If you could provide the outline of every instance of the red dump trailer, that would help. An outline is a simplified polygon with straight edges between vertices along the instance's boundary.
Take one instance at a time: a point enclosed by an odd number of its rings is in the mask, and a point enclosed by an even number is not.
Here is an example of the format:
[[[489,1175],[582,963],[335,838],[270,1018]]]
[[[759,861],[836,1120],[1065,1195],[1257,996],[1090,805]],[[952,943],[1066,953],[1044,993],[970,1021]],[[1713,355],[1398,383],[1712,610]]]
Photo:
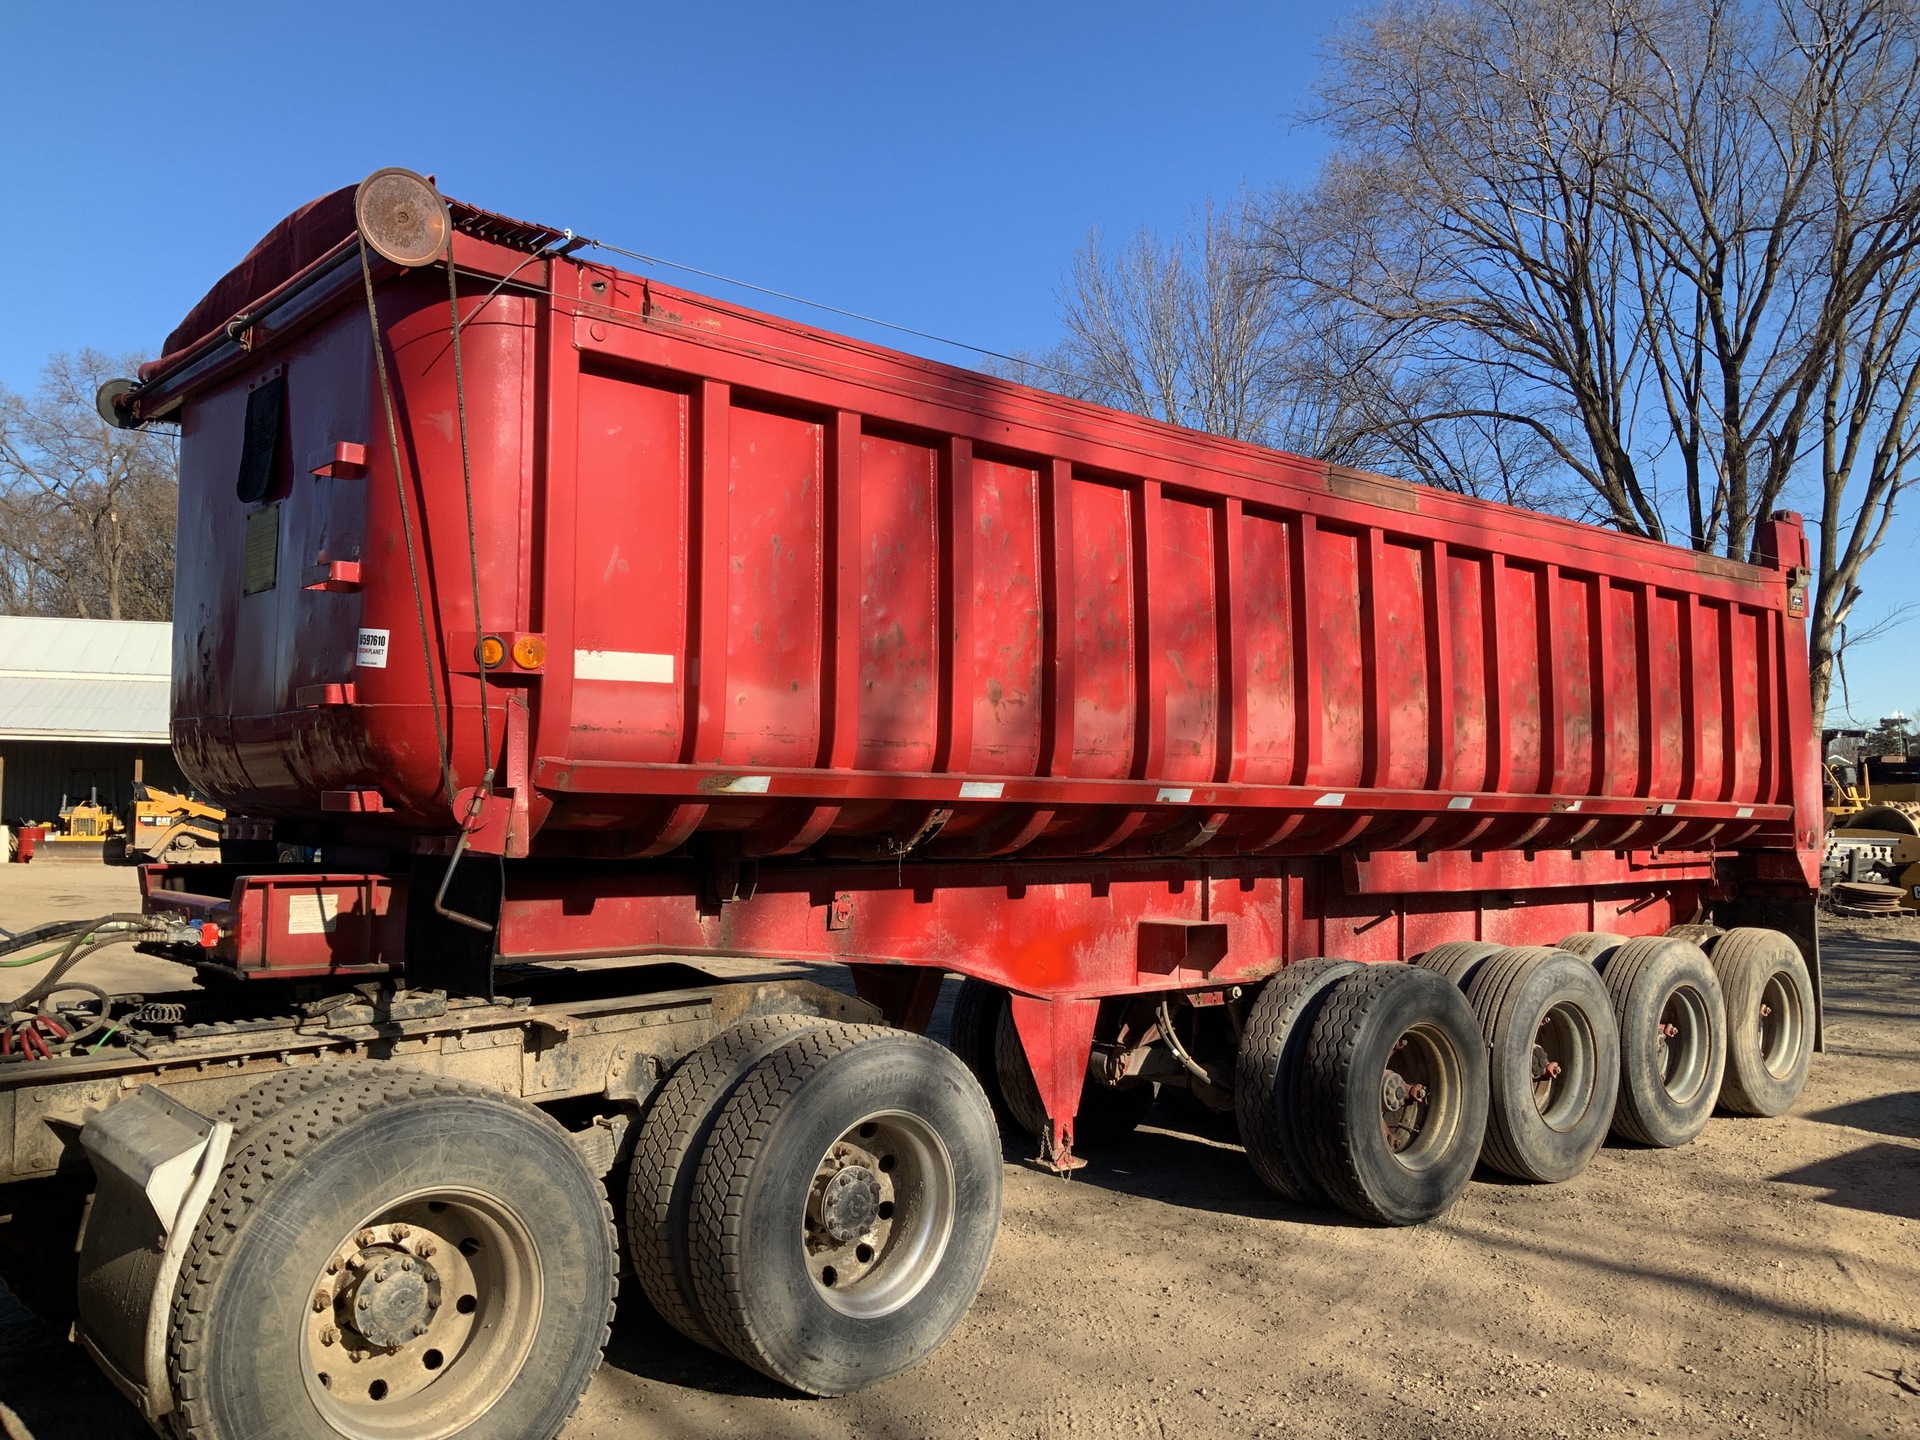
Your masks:
[[[112,423],[180,427],[182,559],[176,590],[173,739],[182,767],[230,815],[223,865],[144,869],[146,916],[119,922],[149,950],[197,963],[202,982],[176,998],[39,1003],[67,1032],[116,1023],[140,1048],[66,1046],[42,1027],[34,1060],[0,1069],[0,1123],[15,1134],[10,1184],[55,1212],[92,1183],[74,1300],[80,1338],[151,1416],[178,1411],[189,1434],[237,1438],[270,1411],[315,1437],[432,1422],[435,1434],[553,1434],[592,1371],[612,1294],[612,1235],[591,1198],[606,1177],[624,1202],[625,1245],[648,1299],[679,1328],[804,1391],[840,1394],[924,1357],[958,1324],[981,1280],[999,1205],[995,1115],[1058,1171],[1133,1128],[1164,1089],[1236,1114],[1254,1169],[1284,1196],[1400,1224],[1445,1210],[1479,1161],[1535,1182],[1570,1179],[1607,1135],[1683,1144],[1715,1110],[1776,1114],[1796,1098],[1818,1039],[1819,770],[1804,638],[1808,548],[1798,515],[1771,516],[1747,565],[1178,429],[890,351],[621,272],[568,233],[445,201],[419,176],[387,170],[291,215],[195,309],[140,378],[102,392]],[[950,1053],[918,1038],[955,975]],[[794,961],[844,967],[859,998],[797,978]],[[303,1166],[333,1179],[345,1200],[302,1189]]]

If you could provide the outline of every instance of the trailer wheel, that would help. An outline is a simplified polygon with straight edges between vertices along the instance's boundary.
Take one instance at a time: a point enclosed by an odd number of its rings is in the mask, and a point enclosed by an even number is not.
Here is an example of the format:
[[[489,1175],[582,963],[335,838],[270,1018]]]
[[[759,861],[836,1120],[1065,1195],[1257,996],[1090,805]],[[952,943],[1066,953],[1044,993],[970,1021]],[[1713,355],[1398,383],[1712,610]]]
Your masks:
[[[722,1350],[700,1313],[687,1246],[687,1225],[699,1159],[724,1103],[754,1066],[798,1031],[825,1023],[815,1016],[777,1015],[747,1020],[728,1029],[684,1058],[656,1093],[642,1123],[629,1171],[626,1211],[628,1245],[633,1269],[654,1309],[679,1332],[710,1348]]]
[[[1782,933],[1762,928],[1735,928],[1719,939],[1709,957],[1724,994],[1727,1020],[1727,1064],[1718,1100],[1726,1109],[1742,1115],[1775,1116],[1786,1112],[1800,1095],[1809,1071],[1813,1046],[1815,1004],[1807,965],[1794,941]]]
[[[1083,1085],[1073,1129],[1076,1148],[1096,1147],[1117,1141],[1132,1133],[1144,1119],[1157,1099],[1158,1085],[1140,1079],[1116,1087],[1087,1078]],[[994,1049],[996,1078],[1010,1120],[1026,1133],[1037,1138],[1045,1133],[1050,1121],[1013,1018],[1011,1006],[1003,1003],[996,1027]]]
[[[256,1125],[229,1161],[193,1238],[172,1304],[168,1368],[179,1406],[175,1431],[189,1440],[246,1440],[269,1434],[292,1440],[426,1440],[548,1440],[566,1423],[597,1365],[612,1314],[615,1263],[610,1206],[564,1130],[538,1110],[481,1087],[404,1073],[318,1091]]]
[[[1458,987],[1464,988],[1476,970],[1487,960],[1507,948],[1501,944],[1479,941],[1461,941],[1442,944],[1416,957],[1413,963],[1420,968],[1433,971]]]
[[[1703,923],[1689,923],[1669,927],[1665,933],[1666,937],[1685,940],[1697,945],[1711,958],[1720,937],[1727,933],[1719,926]]]
[[[1621,1078],[1612,1131],[1625,1139],[1669,1149],[1694,1139],[1706,1125],[1720,1090],[1726,1058],[1725,1008],[1721,986],[1707,957],[1691,942],[1669,937],[1639,937],[1619,947],[1604,959],[1601,972],[1616,1015],[1620,1038]]]
[[[1596,966],[1602,964],[1607,956],[1627,941],[1628,937],[1610,932],[1577,932],[1562,938],[1553,948],[1571,953]]]
[[[1001,1014],[1006,1010],[1007,995],[1004,989],[989,982],[969,977],[962,981],[956,995],[950,1025],[950,1046],[981,1085],[997,1118],[1010,1121],[1012,1117],[999,1080],[995,1048]]]
[[[1464,994],[1477,1017],[1489,1051],[1490,1107],[1482,1158],[1493,1167],[1516,1178],[1540,1182],[1563,1182],[1581,1171],[1607,1137],[1617,1096],[1620,1064],[1617,1029],[1606,989],[1592,965],[1565,949],[1515,946],[1481,967]]]
[[[1470,1179],[1482,1146],[1488,1111],[1488,1057],[1473,1014],[1461,992],[1439,974],[1410,965],[1366,965],[1339,980],[1312,1025],[1294,1112],[1313,1174],[1334,1202],[1355,1215],[1393,1226],[1420,1223],[1449,1209]]]
[[[1303,1204],[1325,1205],[1329,1198],[1311,1173],[1293,1114],[1293,1094],[1300,1081],[1301,1058],[1312,1023],[1333,984],[1359,967],[1355,962],[1313,957],[1287,966],[1266,983],[1249,1011],[1236,1060],[1235,1107],[1240,1135],[1249,1160],[1261,1180],[1277,1193]]]
[[[832,1025],[793,1036],[758,1065],[726,1104],[701,1162],[689,1236],[699,1293],[707,1322],[739,1358],[785,1385],[816,1395],[842,1395],[909,1368],[936,1350],[964,1317],[984,1278],[999,1217],[1002,1160],[990,1110],[978,1085],[949,1051],[924,1037],[872,1027]]]

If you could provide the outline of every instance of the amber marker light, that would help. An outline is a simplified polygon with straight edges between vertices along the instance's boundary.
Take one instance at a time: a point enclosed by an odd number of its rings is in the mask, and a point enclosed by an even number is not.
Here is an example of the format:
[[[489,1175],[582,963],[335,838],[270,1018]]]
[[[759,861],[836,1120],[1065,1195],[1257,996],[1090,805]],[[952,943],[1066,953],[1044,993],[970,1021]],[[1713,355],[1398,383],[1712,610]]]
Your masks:
[[[507,652],[505,644],[498,636],[488,635],[482,638],[476,647],[476,658],[483,669],[496,669],[505,660]]]
[[[536,670],[544,666],[547,650],[544,637],[538,634],[522,634],[515,639],[512,649],[512,656],[517,666],[527,670]]]

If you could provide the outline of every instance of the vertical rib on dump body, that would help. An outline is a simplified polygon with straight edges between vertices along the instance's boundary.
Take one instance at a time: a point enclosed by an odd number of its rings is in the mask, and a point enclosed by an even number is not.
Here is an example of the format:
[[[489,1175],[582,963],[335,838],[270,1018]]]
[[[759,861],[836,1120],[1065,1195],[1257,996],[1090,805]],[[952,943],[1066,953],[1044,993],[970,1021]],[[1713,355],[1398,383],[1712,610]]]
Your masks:
[[[472,848],[515,856],[661,857],[716,831],[736,856],[935,859],[1674,851],[1767,853],[1810,875],[1818,812],[1803,641],[1805,542],[1795,516],[1766,522],[1751,566],[1176,429],[857,342],[554,253],[558,233],[455,206],[463,384],[456,384],[445,270],[373,265],[384,389],[350,217],[323,201],[290,221],[280,249],[314,259],[295,275],[249,274],[250,326],[182,337],[136,398],[137,413],[181,420],[183,555],[176,613],[175,742],[190,773],[228,807],[280,821],[287,834],[381,843],[453,831],[457,797],[495,775]],[[493,669],[475,659],[481,637],[499,638]]]

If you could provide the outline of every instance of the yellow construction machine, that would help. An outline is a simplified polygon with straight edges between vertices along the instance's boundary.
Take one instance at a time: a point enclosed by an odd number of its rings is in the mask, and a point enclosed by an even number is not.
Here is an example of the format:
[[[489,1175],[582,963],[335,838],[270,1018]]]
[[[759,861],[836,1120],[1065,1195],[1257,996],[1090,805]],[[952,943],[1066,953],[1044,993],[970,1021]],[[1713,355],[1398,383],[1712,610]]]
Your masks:
[[[1825,766],[1827,831],[1822,878],[1832,904],[1848,912],[1909,913],[1920,911],[1920,777],[1912,760],[1892,757],[1864,757],[1856,764],[1832,757]]]
[[[220,859],[220,829],[226,811],[189,795],[169,791],[137,781],[132,788],[132,802],[126,826],[126,862],[138,864],[157,860],[169,863],[217,863]]]

